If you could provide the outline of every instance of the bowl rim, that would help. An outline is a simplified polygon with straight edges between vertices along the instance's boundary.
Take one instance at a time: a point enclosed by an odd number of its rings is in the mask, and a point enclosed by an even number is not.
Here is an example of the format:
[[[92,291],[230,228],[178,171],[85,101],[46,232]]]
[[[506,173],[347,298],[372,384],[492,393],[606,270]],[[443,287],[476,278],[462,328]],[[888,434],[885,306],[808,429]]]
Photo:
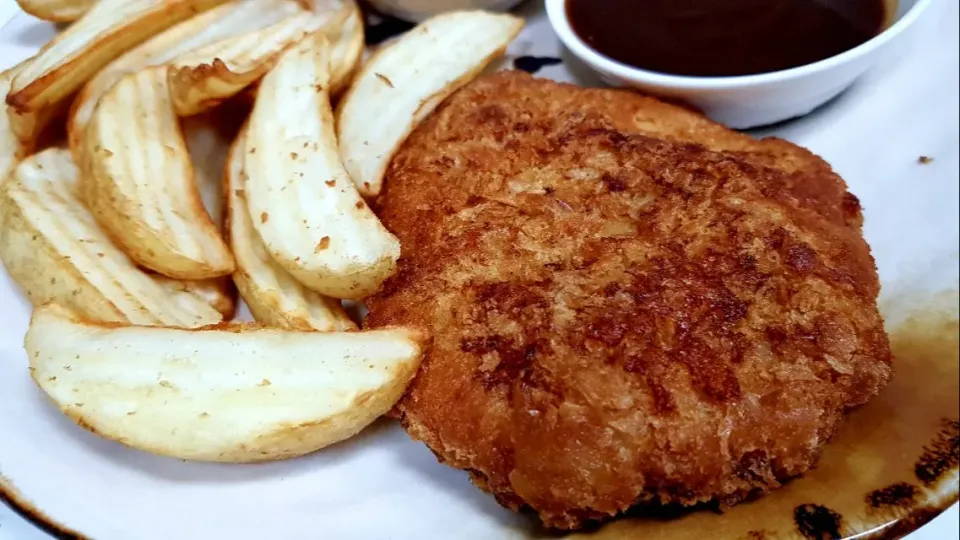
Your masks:
[[[589,45],[574,31],[567,15],[566,0],[545,0],[546,11],[552,27],[564,45],[593,68],[624,80],[680,89],[718,89],[746,87],[793,80],[835,68],[870,54],[900,35],[919,18],[934,0],[918,0],[897,20],[885,30],[858,46],[820,61],[788,69],[750,75],[711,77],[676,75],[637,68],[605,56]]]

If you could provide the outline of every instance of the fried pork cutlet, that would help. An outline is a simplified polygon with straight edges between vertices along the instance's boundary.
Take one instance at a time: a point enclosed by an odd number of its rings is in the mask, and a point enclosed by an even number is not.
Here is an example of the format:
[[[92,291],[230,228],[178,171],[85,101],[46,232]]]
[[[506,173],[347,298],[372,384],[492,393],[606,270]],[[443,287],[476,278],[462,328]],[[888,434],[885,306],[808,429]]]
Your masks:
[[[624,91],[582,89],[505,72],[479,80],[453,96],[413,134],[391,165],[380,204],[382,220],[403,242],[399,273],[369,303],[368,326],[413,325],[431,330],[434,342],[419,375],[396,410],[409,433],[429,446],[444,463],[470,471],[475,483],[512,509],[532,508],[549,527],[574,528],[643,503],[735,502],[773,488],[811,468],[846,411],[871,399],[891,377],[891,355],[876,304],[879,282],[870,252],[860,233],[860,207],[841,179],[817,156],[781,140],[751,140],[683,109]]]

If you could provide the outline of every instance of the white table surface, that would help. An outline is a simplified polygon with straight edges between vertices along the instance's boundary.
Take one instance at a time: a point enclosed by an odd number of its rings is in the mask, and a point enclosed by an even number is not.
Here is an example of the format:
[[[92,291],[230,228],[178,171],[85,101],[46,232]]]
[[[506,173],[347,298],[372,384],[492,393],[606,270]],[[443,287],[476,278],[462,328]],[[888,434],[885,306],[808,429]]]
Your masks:
[[[960,505],[955,504],[949,510],[945,512],[919,531],[907,537],[910,540],[945,540],[960,539]],[[0,502],[0,540],[44,540],[50,537],[37,529]],[[3,25],[18,13],[19,9],[14,0],[0,0],[0,69],[26,57],[31,51],[25,51],[20,47],[12,46],[3,39]],[[952,39],[955,49],[960,41],[960,37],[956,36]]]

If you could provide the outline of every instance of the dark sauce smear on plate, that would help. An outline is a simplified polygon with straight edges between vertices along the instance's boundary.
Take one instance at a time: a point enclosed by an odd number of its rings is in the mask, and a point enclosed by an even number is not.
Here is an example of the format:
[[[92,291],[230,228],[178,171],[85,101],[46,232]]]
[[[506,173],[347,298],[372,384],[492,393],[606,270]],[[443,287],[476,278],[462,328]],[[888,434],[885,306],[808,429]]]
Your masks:
[[[778,71],[817,62],[855,48],[879,34],[885,27],[890,9],[886,0],[567,0],[567,13],[576,34],[598,52],[619,62],[650,71],[689,76],[740,76]]]
[[[535,74],[541,69],[548,66],[557,65],[562,64],[562,59],[554,57],[549,57],[529,56],[519,56],[513,60],[513,68],[524,71],[528,73]]]

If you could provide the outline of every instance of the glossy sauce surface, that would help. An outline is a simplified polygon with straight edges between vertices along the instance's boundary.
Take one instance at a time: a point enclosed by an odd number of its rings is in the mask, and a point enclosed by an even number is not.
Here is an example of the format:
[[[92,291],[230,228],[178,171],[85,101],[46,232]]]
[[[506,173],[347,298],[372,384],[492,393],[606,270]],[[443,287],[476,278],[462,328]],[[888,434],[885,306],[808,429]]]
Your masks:
[[[574,30],[586,43],[602,54],[620,62],[650,71],[689,76],[737,76],[771,72],[801,66],[831,57],[858,46],[880,33],[886,27],[893,2],[882,0],[567,0],[567,12]]]

